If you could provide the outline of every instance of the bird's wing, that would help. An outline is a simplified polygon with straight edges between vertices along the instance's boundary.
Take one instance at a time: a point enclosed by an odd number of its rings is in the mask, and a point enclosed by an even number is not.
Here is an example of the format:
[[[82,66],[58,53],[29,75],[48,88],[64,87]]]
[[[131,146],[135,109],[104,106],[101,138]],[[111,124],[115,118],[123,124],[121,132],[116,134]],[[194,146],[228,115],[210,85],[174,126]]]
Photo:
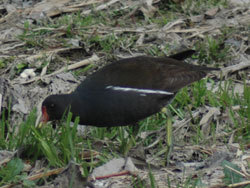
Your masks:
[[[174,59],[168,58],[157,58],[151,57],[141,56],[139,57],[124,59],[108,65],[103,68],[95,73],[86,78],[81,85],[77,88],[77,91],[109,88],[113,87],[128,88],[155,90],[170,92],[176,92],[181,88],[204,77],[207,71],[215,70],[214,68],[202,67],[189,64]]]

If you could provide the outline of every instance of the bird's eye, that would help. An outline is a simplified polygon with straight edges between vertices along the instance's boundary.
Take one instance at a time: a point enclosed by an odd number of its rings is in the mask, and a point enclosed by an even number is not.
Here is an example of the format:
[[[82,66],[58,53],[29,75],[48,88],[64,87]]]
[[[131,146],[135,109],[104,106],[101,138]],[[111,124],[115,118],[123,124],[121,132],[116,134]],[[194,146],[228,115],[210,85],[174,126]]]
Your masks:
[[[49,105],[51,106],[49,107],[54,108],[55,106],[55,104],[53,103]]]

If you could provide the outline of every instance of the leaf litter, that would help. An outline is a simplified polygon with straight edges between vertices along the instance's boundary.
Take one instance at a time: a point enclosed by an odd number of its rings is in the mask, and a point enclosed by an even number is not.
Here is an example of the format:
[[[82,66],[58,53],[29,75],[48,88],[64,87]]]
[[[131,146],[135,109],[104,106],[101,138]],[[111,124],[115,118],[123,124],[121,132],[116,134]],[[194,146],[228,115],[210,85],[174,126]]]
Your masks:
[[[109,59],[102,53],[90,46],[81,46],[81,39],[72,39],[67,42],[75,47],[62,48],[60,42],[55,41],[53,37],[65,35],[67,28],[63,26],[56,28],[42,27],[28,28],[34,32],[46,30],[54,34],[45,39],[51,45],[47,50],[33,48],[25,49],[26,43],[17,38],[25,32],[24,23],[37,24],[33,21],[44,22],[55,19],[63,15],[78,12],[86,16],[94,12],[114,10],[119,11],[129,11],[123,18],[130,19],[142,14],[145,20],[152,18],[158,11],[161,0],[133,1],[104,0],[76,1],[67,0],[61,1],[34,1],[30,4],[13,1],[6,1],[0,4],[0,62],[4,66],[0,70],[0,112],[8,109],[8,103],[11,98],[11,125],[17,124],[24,120],[30,111],[42,101],[47,95],[59,93],[70,93],[85,76],[76,79],[71,70],[94,63],[101,66],[100,59]],[[200,108],[196,111],[192,111],[190,117],[186,116],[183,120],[175,116],[174,131],[175,141],[180,144],[174,148],[170,162],[170,166],[166,167],[163,163],[162,155],[154,155],[158,152],[156,147],[166,137],[165,126],[160,130],[150,132],[143,132],[139,135],[142,139],[152,135],[156,140],[146,147],[138,145],[136,150],[144,152],[137,154],[131,150],[132,159],[129,158],[129,165],[134,168],[126,168],[125,159],[113,159],[105,164],[94,169],[91,178],[87,179],[82,178],[79,166],[70,164],[67,168],[53,169],[45,173],[42,165],[40,171],[33,176],[34,168],[29,170],[31,175],[28,179],[37,179],[58,173],[58,178],[50,183],[47,187],[56,187],[57,182],[62,187],[68,184],[65,180],[69,181],[74,171],[77,175],[74,179],[78,187],[124,187],[133,186],[132,176],[142,181],[149,185],[149,166],[159,187],[167,187],[170,180],[172,186],[189,178],[193,179],[200,177],[205,187],[218,187],[223,186],[223,169],[221,165],[222,161],[226,160],[238,165],[239,171],[228,167],[245,178],[241,185],[232,183],[230,187],[235,187],[249,184],[249,165],[250,155],[249,148],[243,151],[241,146],[233,141],[233,134],[229,134],[224,131],[227,125],[225,121],[234,126],[234,122],[230,117],[230,110],[223,111],[219,108],[206,106]],[[221,29],[225,24],[229,27],[241,28],[243,32],[228,36],[226,41],[230,46],[230,51],[234,57],[231,62],[222,69],[222,73],[215,75],[219,80],[220,76],[225,79],[232,78],[238,83],[234,85],[233,91],[243,96],[244,84],[241,80],[243,72],[249,72],[250,63],[249,56],[249,31],[242,29],[249,26],[250,20],[250,9],[246,5],[249,1],[238,1],[230,0],[228,8],[217,7],[209,9],[198,15],[183,16],[162,26],[150,23],[143,26],[113,27],[104,24],[88,26],[83,35],[90,36],[97,32],[102,38],[111,34],[120,35],[128,33],[137,36],[136,47],[123,46],[115,51],[114,57],[119,58],[131,57],[140,54],[145,54],[144,49],[155,44],[159,45],[165,55],[164,47],[167,43],[171,51],[177,51],[184,47],[188,48],[194,46],[196,40],[205,39],[207,35],[215,36],[221,34]],[[192,144],[189,140],[192,135],[192,120],[201,116],[199,124],[202,128],[202,132],[209,144],[211,138],[210,131],[210,122],[216,122],[215,139],[220,141],[215,145],[204,144],[204,146]],[[3,156],[1,165],[7,163],[15,154],[8,155],[8,151],[2,150]],[[29,68],[20,69],[21,73],[17,75],[16,65],[25,62]],[[250,74],[247,74],[246,85],[250,83]],[[219,83],[215,83],[214,91],[218,90]],[[106,169],[120,167],[114,172]],[[234,106],[232,110],[240,110],[240,106]],[[11,62],[7,65],[3,64],[5,60]],[[115,173],[121,176],[111,176]],[[228,138],[225,144],[224,137]],[[188,27],[190,20],[192,25]],[[141,168],[135,168],[136,164]],[[82,54],[78,53],[81,48]],[[41,83],[37,84],[40,79]]]

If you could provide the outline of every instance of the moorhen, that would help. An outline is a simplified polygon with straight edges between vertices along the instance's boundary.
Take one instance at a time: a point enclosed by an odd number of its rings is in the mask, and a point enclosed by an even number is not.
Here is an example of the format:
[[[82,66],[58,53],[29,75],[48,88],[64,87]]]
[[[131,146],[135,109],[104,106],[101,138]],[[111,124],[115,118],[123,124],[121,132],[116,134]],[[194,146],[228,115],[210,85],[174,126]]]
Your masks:
[[[106,66],[89,76],[77,87],[75,91],[70,94],[50,95],[42,102],[42,122],[46,122],[49,120],[60,120],[67,109],[70,109],[73,115],[73,119],[78,116],[80,117],[80,124],[102,127],[106,127],[130,125],[135,123],[149,116],[158,112],[172,100],[177,92],[183,87],[201,79],[206,76],[207,72],[220,69],[193,65],[183,62],[184,59],[191,56],[194,52],[193,50],[189,50],[167,57],[156,57],[142,56],[123,59]]]

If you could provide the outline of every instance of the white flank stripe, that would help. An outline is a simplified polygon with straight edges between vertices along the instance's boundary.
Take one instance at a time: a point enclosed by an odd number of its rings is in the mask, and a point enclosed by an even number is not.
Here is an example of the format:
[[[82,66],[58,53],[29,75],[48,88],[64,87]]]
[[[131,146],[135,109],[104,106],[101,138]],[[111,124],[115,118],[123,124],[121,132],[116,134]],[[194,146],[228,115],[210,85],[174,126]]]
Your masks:
[[[144,94],[158,94],[169,95],[173,95],[174,93],[161,90],[157,90],[145,89],[129,88],[127,87],[111,86],[107,86],[106,89],[112,89],[118,91],[124,91],[126,92],[131,91]]]

